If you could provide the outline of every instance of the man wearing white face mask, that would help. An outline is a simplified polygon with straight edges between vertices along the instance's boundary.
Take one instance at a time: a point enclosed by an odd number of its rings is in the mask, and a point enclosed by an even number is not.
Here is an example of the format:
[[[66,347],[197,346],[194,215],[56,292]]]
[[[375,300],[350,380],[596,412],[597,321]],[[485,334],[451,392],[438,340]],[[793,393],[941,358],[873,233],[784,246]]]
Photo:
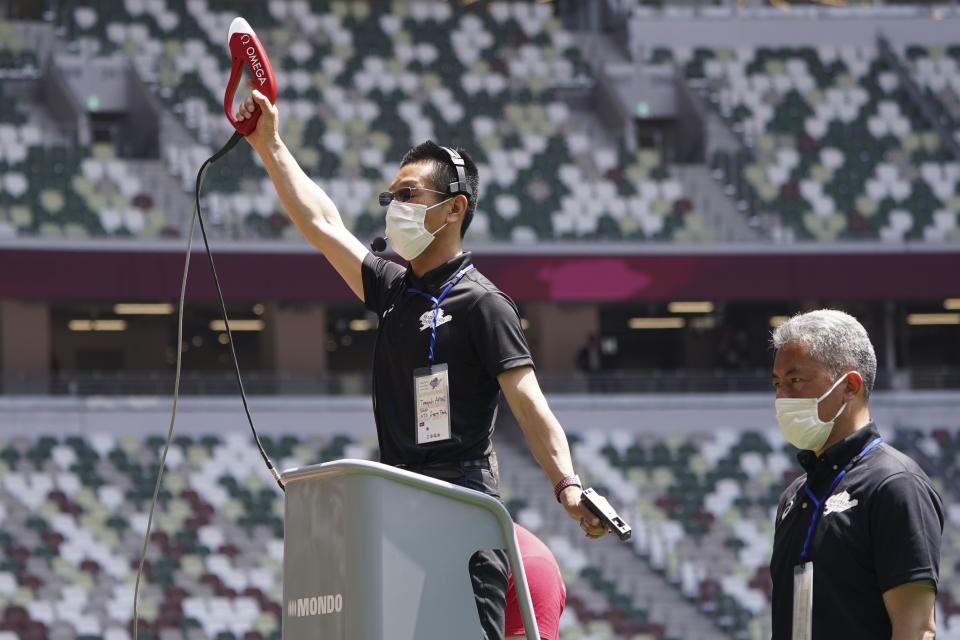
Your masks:
[[[247,119],[257,104],[263,111],[256,128],[246,139],[261,157],[287,213],[306,238],[321,251],[360,300],[380,317],[373,367],[373,400],[382,462],[428,475],[499,497],[498,472],[492,437],[500,393],[506,398],[535,457],[552,484],[555,497],[588,538],[601,538],[607,531],[581,500],[582,488],[574,470],[565,433],[546,402],[536,377],[515,303],[475,269],[470,254],[463,251],[462,239],[475,211],[479,183],[476,167],[466,153],[426,142],[407,152],[388,191],[380,194],[379,203],[386,208],[386,236],[395,252],[410,263],[407,268],[374,255],[346,228],[334,203],[300,168],[278,135],[277,108],[256,90],[238,111],[237,120]],[[508,578],[505,552],[497,551],[476,553],[470,564],[470,573],[485,639],[503,638],[505,599]],[[413,526],[435,526],[431,523],[409,523]]]
[[[773,331],[772,343],[776,351],[772,377],[777,394],[774,408],[783,438],[801,450],[796,457],[806,473],[793,482],[782,495],[776,514],[774,546],[771,560],[773,640],[815,640],[832,638],[933,639],[935,631],[934,606],[939,574],[939,552],[943,526],[942,501],[925,474],[913,460],[884,442],[870,415],[868,403],[877,368],[873,347],[863,326],[854,317],[836,310],[822,310],[796,315]]]

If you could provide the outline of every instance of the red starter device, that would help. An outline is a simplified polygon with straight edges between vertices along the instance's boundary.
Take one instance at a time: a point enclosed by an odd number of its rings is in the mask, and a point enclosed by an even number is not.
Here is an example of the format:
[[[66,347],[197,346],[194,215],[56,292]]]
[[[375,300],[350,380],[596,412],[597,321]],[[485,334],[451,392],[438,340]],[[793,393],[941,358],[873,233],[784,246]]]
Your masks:
[[[236,121],[233,111],[233,101],[242,76],[244,64],[248,68],[252,79],[257,89],[269,99],[271,103],[275,102],[277,91],[277,83],[270,62],[262,45],[248,22],[243,17],[237,17],[231,23],[228,34],[228,46],[232,59],[231,74],[224,98],[224,113],[237,132],[246,136],[253,131],[261,113],[260,107],[256,106],[252,117],[242,121]]]

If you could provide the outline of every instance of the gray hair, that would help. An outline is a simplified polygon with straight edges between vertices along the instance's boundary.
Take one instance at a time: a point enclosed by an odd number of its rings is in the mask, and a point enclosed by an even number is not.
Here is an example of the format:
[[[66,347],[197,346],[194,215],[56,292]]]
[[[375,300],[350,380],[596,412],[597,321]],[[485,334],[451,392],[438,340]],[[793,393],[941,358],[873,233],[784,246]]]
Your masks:
[[[777,351],[786,344],[793,342],[806,347],[811,357],[825,366],[834,379],[851,370],[857,370],[863,377],[864,399],[869,398],[876,377],[877,363],[875,352],[866,330],[856,318],[840,310],[824,309],[795,315],[772,332],[771,344]]]

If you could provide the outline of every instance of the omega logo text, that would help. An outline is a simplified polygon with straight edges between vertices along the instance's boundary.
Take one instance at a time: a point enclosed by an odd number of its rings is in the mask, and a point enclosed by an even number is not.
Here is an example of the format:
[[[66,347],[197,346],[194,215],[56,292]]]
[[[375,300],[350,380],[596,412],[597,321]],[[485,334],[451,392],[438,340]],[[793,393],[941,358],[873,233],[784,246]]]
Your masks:
[[[248,46],[245,51],[248,58],[251,71],[256,78],[259,85],[263,85],[266,81],[265,72],[262,64],[260,60],[257,56],[255,47],[251,46]],[[246,45],[250,43],[251,39],[250,34],[243,34],[241,37],[241,43]]]

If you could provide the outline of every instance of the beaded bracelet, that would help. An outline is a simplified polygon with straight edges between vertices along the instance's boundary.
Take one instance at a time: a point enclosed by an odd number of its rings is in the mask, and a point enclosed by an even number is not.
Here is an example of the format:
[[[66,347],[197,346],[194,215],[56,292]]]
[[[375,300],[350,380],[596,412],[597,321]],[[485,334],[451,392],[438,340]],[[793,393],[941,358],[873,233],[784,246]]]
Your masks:
[[[580,478],[576,475],[571,476],[567,476],[560,480],[554,487],[555,496],[558,502],[560,502],[560,495],[562,491],[571,486],[583,487]]]

